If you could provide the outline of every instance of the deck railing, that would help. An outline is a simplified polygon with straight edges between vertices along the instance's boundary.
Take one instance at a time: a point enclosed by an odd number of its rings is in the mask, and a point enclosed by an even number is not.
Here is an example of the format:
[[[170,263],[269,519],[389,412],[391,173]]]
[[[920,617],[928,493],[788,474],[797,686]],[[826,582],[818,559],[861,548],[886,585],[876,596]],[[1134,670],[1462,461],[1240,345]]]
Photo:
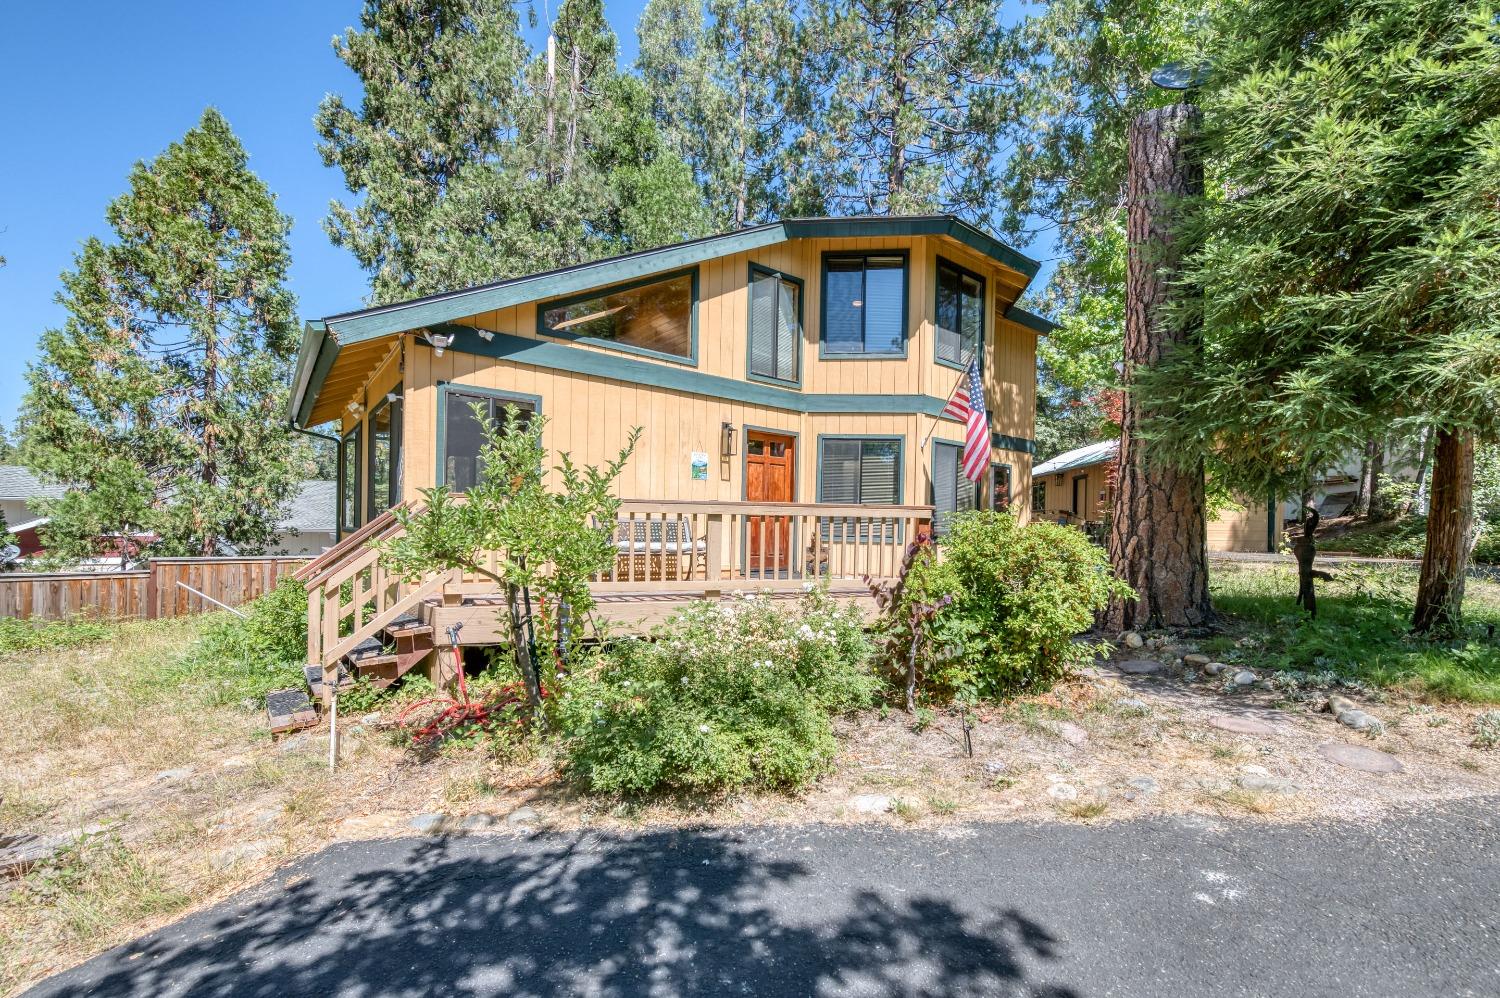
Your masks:
[[[599,524],[617,549],[612,566],[592,579],[590,588],[601,594],[668,592],[708,596],[734,589],[793,588],[810,581],[893,577],[898,572],[907,544],[931,529],[932,506],[623,500],[616,521]],[[493,582],[482,576],[443,571],[417,580],[404,580],[384,570],[374,544],[401,534],[396,518],[387,513],[330,549],[300,572],[309,594],[307,662],[325,669],[325,689],[332,689],[335,665],[352,648],[430,598],[461,599],[463,595],[495,591]]]

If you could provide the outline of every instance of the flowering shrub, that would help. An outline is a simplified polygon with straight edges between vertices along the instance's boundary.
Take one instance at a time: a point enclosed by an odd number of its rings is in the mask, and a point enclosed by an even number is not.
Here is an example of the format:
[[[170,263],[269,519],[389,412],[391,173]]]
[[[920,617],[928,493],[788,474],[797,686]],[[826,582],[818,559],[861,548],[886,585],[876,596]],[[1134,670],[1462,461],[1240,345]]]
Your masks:
[[[941,695],[991,699],[1045,687],[1091,657],[1091,646],[1073,641],[1074,636],[1090,628],[1112,593],[1128,594],[1130,590],[1112,574],[1106,556],[1077,529],[1044,522],[1022,526],[1008,513],[981,511],[956,514],[941,540],[938,557],[915,558],[898,602],[884,614],[882,629],[907,627],[914,606],[938,606],[923,644],[931,653],[924,669],[927,688]],[[892,662],[892,668],[899,673],[906,663]]]
[[[830,716],[869,703],[878,685],[868,668],[871,649],[858,610],[838,605],[824,590],[815,589],[790,602],[751,595],[720,603],[700,602],[670,619],[649,640],[627,639],[570,675],[557,707],[571,771],[593,791],[630,793],[656,789],[707,790],[746,786],[789,789],[804,785],[826,769],[836,751]]]

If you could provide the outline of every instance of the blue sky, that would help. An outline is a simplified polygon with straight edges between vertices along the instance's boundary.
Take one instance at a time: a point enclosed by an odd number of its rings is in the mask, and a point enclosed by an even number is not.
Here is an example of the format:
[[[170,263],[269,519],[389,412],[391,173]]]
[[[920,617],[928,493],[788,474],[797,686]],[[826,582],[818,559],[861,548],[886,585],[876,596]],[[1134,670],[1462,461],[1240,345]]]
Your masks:
[[[303,316],[322,316],[360,305],[365,278],[349,254],[330,245],[320,226],[330,198],[345,196],[340,173],[323,167],[315,149],[314,112],[325,92],[358,98],[357,80],[332,53],[331,39],[358,21],[361,5],[353,0],[280,0],[119,3],[90,2],[17,4],[8,9],[0,45],[0,133],[6,140],[0,150],[0,252],[8,261],[0,274],[0,420],[10,430],[24,387],[24,369],[41,331],[61,321],[62,311],[54,302],[59,280],[84,237],[105,233],[104,209],[122,191],[132,164],[155,156],[196,122],[206,105],[216,105],[225,115],[250,153],[250,165],[278,197],[280,208],[292,217],[292,283]],[[627,62],[635,56],[634,26],[645,0],[626,0],[607,5]],[[544,24],[546,13],[539,1],[536,18]]]

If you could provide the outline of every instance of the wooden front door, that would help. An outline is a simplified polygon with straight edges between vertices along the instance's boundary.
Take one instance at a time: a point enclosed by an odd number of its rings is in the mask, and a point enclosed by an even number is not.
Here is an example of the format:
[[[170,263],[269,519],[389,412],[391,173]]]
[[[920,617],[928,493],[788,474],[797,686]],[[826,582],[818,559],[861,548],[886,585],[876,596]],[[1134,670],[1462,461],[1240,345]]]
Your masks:
[[[749,430],[746,447],[746,498],[748,502],[792,502],[794,498],[795,437]],[[763,577],[790,569],[791,545],[791,517],[758,516],[747,519],[748,568]]]

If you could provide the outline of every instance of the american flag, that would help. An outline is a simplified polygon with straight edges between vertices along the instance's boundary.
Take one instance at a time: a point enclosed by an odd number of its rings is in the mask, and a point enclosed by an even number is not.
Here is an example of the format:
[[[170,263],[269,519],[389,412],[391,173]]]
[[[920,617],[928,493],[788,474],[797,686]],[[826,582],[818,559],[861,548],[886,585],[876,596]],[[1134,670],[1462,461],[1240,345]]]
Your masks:
[[[965,423],[965,440],[962,455],[962,465],[965,476],[972,481],[979,482],[990,464],[991,454],[990,434],[977,358],[974,358],[960,377],[954,391],[943,409],[942,415],[951,417]]]

